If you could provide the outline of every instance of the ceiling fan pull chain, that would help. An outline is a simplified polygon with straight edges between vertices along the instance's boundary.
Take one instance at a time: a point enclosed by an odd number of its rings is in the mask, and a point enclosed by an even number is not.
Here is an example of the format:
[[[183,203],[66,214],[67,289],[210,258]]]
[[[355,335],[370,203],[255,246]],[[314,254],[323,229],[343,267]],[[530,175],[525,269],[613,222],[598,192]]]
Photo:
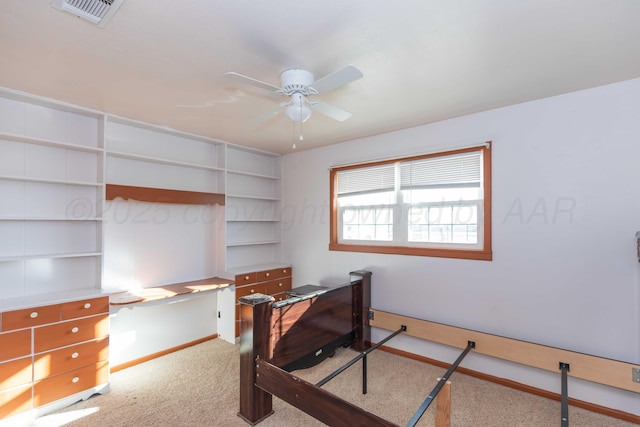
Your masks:
[[[295,144],[296,136],[296,128],[295,130],[296,125],[294,121],[293,124],[292,131],[293,129],[292,138],[293,142],[292,147],[292,149],[296,149],[296,142]]]
[[[300,123],[300,127],[299,140],[302,141],[304,140],[302,132],[302,123],[305,121],[301,121]],[[302,101],[300,104],[300,115],[302,118],[303,110],[304,98],[302,98],[301,101]]]

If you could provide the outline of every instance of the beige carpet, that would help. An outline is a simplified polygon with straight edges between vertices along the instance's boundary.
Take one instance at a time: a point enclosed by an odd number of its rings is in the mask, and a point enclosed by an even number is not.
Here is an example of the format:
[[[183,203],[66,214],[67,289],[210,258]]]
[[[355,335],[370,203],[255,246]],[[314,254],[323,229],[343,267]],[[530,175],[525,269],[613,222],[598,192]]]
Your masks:
[[[217,339],[114,373],[111,378],[111,392],[76,404],[58,412],[41,417],[33,423],[34,427],[57,427],[62,426],[85,427],[178,426],[182,427],[233,426],[244,427],[249,426],[237,416],[239,389],[239,347]],[[445,369],[377,350],[368,355],[368,394],[361,395],[361,362],[357,363],[323,387],[328,390],[397,424],[404,426],[432,389]],[[452,426],[459,427],[507,426],[540,427],[559,426],[560,403],[456,373],[452,377]],[[278,399],[274,399],[274,414],[258,425],[264,427],[295,427],[322,426],[323,424]],[[636,425],[570,406],[570,426],[591,427],[631,427]],[[341,349],[330,359],[311,369],[295,372],[314,384],[358,354],[348,349]],[[435,404],[433,404],[419,422],[418,426],[433,426]]]

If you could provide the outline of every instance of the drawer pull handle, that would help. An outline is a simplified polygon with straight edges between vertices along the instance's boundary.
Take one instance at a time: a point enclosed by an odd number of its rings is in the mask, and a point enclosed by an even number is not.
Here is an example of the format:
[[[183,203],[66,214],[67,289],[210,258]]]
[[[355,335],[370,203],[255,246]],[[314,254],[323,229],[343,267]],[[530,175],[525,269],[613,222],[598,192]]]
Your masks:
[[[271,274],[267,272],[266,275],[266,277],[269,277],[270,275]]]
[[[283,274],[287,274],[287,270],[285,268],[283,271]]]
[[[249,281],[247,280],[249,280],[249,276],[245,276],[245,280]]]
[[[284,285],[280,282],[279,284],[278,282],[278,286],[281,287]]]
[[[80,379],[78,378],[80,377],[74,377],[72,380],[73,383],[78,383]]]
[[[38,317],[38,312],[33,311],[35,312],[30,313],[30,318],[34,319]]]
[[[74,352],[71,357],[74,359],[78,358],[79,354],[80,353]]]
[[[84,306],[85,309],[87,309],[91,308],[91,304],[89,303],[85,303]]]
[[[77,333],[79,330],[79,328],[77,327],[73,327],[71,330],[72,333]]]
[[[250,293],[254,293],[255,292],[253,288],[252,290],[251,288]]]

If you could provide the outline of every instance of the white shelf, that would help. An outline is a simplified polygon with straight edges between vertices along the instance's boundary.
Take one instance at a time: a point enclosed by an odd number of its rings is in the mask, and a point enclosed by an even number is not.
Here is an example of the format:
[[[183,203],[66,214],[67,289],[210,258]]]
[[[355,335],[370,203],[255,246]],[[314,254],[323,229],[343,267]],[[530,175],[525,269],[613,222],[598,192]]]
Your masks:
[[[27,255],[17,256],[19,255],[8,257],[0,257],[0,262],[11,262],[27,260],[44,259],[52,259],[75,258],[98,257],[103,254],[100,252],[82,252],[80,253],[70,253],[62,254],[64,253],[44,254]]]
[[[234,222],[232,223],[240,222],[238,223],[247,222],[259,222],[257,223],[263,222],[267,223],[274,222],[280,222],[280,219],[227,219],[226,223],[229,223]]]
[[[229,198],[239,198],[246,199],[263,200],[274,201],[278,201],[280,200],[278,197],[262,196],[245,195],[235,194],[227,194],[226,197]]]
[[[18,142],[33,144],[50,147],[58,148],[62,148],[92,153],[99,153],[104,152],[102,148],[69,143],[26,136],[8,133],[0,132],[0,140],[8,140]]]
[[[233,174],[241,175],[246,176],[261,178],[273,180],[278,180],[281,178],[277,176],[266,175],[255,173],[245,171],[228,169],[227,172]]]
[[[269,241],[261,241],[251,242],[231,243],[227,243],[226,247],[236,247],[247,246],[268,245],[279,244],[280,242],[276,240],[273,240]]]
[[[164,158],[141,155],[115,151],[107,151],[108,156],[140,161],[156,163],[160,164],[200,169],[214,171],[224,171],[224,169],[216,166],[206,165],[202,164],[177,161],[169,160]]]
[[[281,165],[280,156],[243,147],[227,145],[227,158],[226,165],[229,172],[237,174],[243,174],[249,176],[253,176],[271,179],[279,179],[281,170]]]
[[[104,184],[97,182],[71,181],[71,180],[48,179],[44,178],[36,178],[20,176],[0,175],[0,180],[7,180],[29,182],[46,183],[68,185],[83,186],[96,187],[100,187]]]
[[[62,221],[66,222],[81,221],[81,222],[88,221],[88,222],[95,221],[97,222],[102,221],[101,217],[76,218],[61,217],[0,217],[0,221],[24,221],[31,222],[40,221],[44,222],[51,221]]]

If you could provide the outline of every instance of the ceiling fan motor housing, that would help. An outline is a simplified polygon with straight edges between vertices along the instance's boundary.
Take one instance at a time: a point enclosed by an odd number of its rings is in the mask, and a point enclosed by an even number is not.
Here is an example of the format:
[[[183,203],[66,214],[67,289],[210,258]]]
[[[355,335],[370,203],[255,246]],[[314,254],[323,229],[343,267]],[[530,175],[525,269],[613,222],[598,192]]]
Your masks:
[[[314,77],[312,73],[308,71],[299,69],[290,69],[282,72],[280,76],[282,92],[287,95],[290,96],[296,93],[300,93],[306,96],[317,93],[313,89],[308,86],[314,82]]]

